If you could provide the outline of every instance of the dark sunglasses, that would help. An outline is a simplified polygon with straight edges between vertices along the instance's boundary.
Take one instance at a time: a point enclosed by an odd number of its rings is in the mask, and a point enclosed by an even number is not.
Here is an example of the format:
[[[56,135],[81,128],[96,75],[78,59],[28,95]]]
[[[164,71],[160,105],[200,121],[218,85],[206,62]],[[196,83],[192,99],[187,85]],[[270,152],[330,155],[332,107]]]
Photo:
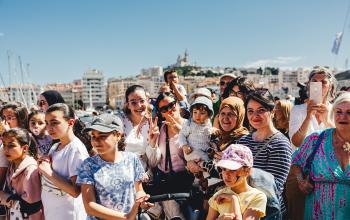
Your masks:
[[[220,81],[220,86],[223,86],[229,83],[230,82]]]
[[[39,100],[37,104],[40,108],[41,107],[46,104],[48,103],[44,100],[40,100],[40,102]]]
[[[172,109],[174,109],[175,105],[176,105],[176,101],[174,101],[172,102],[167,105],[160,107],[159,110],[161,113],[165,113]]]

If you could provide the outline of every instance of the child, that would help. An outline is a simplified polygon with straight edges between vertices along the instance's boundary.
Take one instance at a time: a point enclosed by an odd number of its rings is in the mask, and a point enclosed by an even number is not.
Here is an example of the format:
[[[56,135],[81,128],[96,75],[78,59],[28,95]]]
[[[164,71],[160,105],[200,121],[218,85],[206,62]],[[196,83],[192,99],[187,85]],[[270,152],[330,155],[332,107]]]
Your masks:
[[[23,128],[27,128],[27,124],[28,120],[27,121],[28,116],[28,112],[26,108],[23,104],[15,102],[5,104],[0,111],[0,115],[2,119],[2,123],[5,128],[6,131],[10,128],[17,128],[15,127]]]
[[[36,148],[35,143],[30,134],[24,129],[18,128],[14,128],[7,131],[3,134],[3,144],[5,156],[10,163],[7,174],[6,181],[6,191],[0,191],[0,196],[1,204],[5,204],[10,210],[7,217],[9,219],[21,219],[25,217],[30,220],[42,220],[44,216],[43,215],[42,205],[40,196],[41,190],[40,179],[37,167],[37,163],[33,156],[36,157]]]
[[[33,135],[36,141],[39,156],[46,155],[48,154],[52,144],[52,140],[50,136],[47,133],[46,129],[45,114],[43,111],[39,110],[35,110],[30,113],[28,117],[29,123],[28,122],[30,131]]]
[[[131,152],[123,152],[125,145],[125,139],[123,135],[123,124],[121,120],[113,115],[105,113],[95,118],[89,127],[83,131],[90,132],[92,145],[96,150],[98,154],[85,160],[82,165],[79,174],[77,182],[81,185],[82,195],[84,201],[85,207],[90,219],[123,219],[126,217],[129,219],[135,219],[140,206],[149,205],[143,202],[149,198],[143,190],[141,181],[144,175],[144,169],[137,155]]]
[[[73,126],[75,122],[74,116],[75,118],[74,111],[67,105],[62,103],[58,103],[51,106],[47,109],[45,118],[47,125],[47,130],[52,139],[59,140],[59,142],[53,145],[50,150],[48,156],[42,156],[39,160],[39,170],[42,177],[42,191],[41,195],[45,213],[45,219],[54,220],[86,220],[86,213],[84,209],[82,199],[80,195],[80,189],[76,184],[77,175],[82,163],[88,156],[86,148],[80,140],[73,134]]]
[[[247,179],[253,166],[253,158],[252,153],[249,148],[243,145],[232,144],[224,150],[221,160],[216,165],[222,169],[222,177],[226,186],[226,187],[217,192],[210,198],[209,203],[210,208],[206,220],[222,219],[258,219],[265,216],[265,212],[267,199],[265,194],[257,189],[248,185]]]
[[[210,118],[213,114],[212,101],[208,98],[204,96],[200,96],[195,99],[191,105],[190,109],[192,117],[192,119],[185,122],[179,134],[179,143],[183,150],[186,161],[205,161],[209,160],[207,150],[209,148],[209,144],[211,129],[211,125]],[[202,179],[202,173],[198,173],[197,178]]]

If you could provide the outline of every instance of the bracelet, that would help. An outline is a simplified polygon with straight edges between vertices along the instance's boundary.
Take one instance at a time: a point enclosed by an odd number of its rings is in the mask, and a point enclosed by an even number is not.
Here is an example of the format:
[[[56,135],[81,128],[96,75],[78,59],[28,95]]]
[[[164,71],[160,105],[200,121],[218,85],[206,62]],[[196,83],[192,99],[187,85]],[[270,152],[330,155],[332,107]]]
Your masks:
[[[296,178],[298,182],[304,181],[303,175],[300,173],[298,174],[296,174]]]
[[[303,135],[304,132],[301,130],[301,126],[297,131],[297,133],[298,133],[302,135]]]

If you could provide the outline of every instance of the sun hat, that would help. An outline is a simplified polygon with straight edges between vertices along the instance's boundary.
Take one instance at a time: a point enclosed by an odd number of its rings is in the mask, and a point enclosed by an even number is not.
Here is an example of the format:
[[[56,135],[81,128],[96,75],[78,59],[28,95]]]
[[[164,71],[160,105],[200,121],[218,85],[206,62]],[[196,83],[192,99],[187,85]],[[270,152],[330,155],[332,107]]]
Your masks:
[[[243,145],[239,144],[230,144],[223,152],[223,154],[221,160],[217,163],[217,167],[225,168],[231,170],[236,170],[242,167],[253,167],[253,156],[251,150],[247,147]]]
[[[192,112],[193,107],[200,104],[203,105],[204,105],[208,108],[209,112],[209,116],[212,116],[214,113],[212,100],[204,96],[200,96],[196,98],[193,102],[190,107],[190,111]]]
[[[189,99],[189,102],[192,103],[196,98],[200,96],[204,96],[210,99],[211,99],[211,91],[209,89],[205,88],[197,88],[191,95]]]

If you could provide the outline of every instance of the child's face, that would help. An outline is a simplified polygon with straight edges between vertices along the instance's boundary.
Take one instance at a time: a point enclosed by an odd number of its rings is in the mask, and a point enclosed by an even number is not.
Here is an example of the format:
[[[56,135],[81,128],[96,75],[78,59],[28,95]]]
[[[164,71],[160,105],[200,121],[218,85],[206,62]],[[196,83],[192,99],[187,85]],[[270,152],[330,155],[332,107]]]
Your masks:
[[[44,113],[40,113],[32,116],[29,121],[29,128],[32,133],[36,136],[43,136],[45,133],[46,124],[45,121],[45,115]]]
[[[169,73],[167,76],[167,82],[169,83],[173,82],[174,83],[178,83],[179,79],[178,78],[177,72],[171,72],[173,73]]]
[[[68,132],[71,126],[68,121],[68,120],[64,118],[64,115],[62,111],[55,111],[47,113],[46,112],[45,119],[47,126],[47,130],[52,139],[60,139],[67,135]]]
[[[146,113],[147,106],[148,104],[148,100],[146,96],[144,91],[140,90],[135,90],[137,91],[133,92],[128,95],[128,100],[127,105],[133,115],[142,116]]]
[[[238,185],[242,183],[243,180],[244,182],[245,177],[247,177],[249,173],[242,168],[241,168],[237,170],[230,170],[225,168],[221,168],[222,170],[221,175],[222,173],[222,179],[223,179],[225,184],[229,187],[233,187]]]
[[[207,123],[208,119],[209,119],[209,115],[207,111],[203,108],[194,108],[192,111],[192,120],[197,124],[203,124]]]
[[[15,128],[19,127],[18,122],[18,120],[16,116],[16,112],[11,108],[7,108],[3,110],[3,120],[5,120],[8,124],[10,128]]]
[[[91,137],[91,142],[92,146],[96,149],[97,153],[101,155],[107,154],[112,152],[114,153],[118,142],[120,139],[120,134],[115,132],[104,133],[94,130],[92,130],[90,135]]]
[[[20,161],[23,159],[26,154],[25,151],[29,147],[25,146],[21,146],[17,139],[15,137],[7,135],[5,135],[2,140],[4,152],[7,159],[8,160],[13,162]]]

